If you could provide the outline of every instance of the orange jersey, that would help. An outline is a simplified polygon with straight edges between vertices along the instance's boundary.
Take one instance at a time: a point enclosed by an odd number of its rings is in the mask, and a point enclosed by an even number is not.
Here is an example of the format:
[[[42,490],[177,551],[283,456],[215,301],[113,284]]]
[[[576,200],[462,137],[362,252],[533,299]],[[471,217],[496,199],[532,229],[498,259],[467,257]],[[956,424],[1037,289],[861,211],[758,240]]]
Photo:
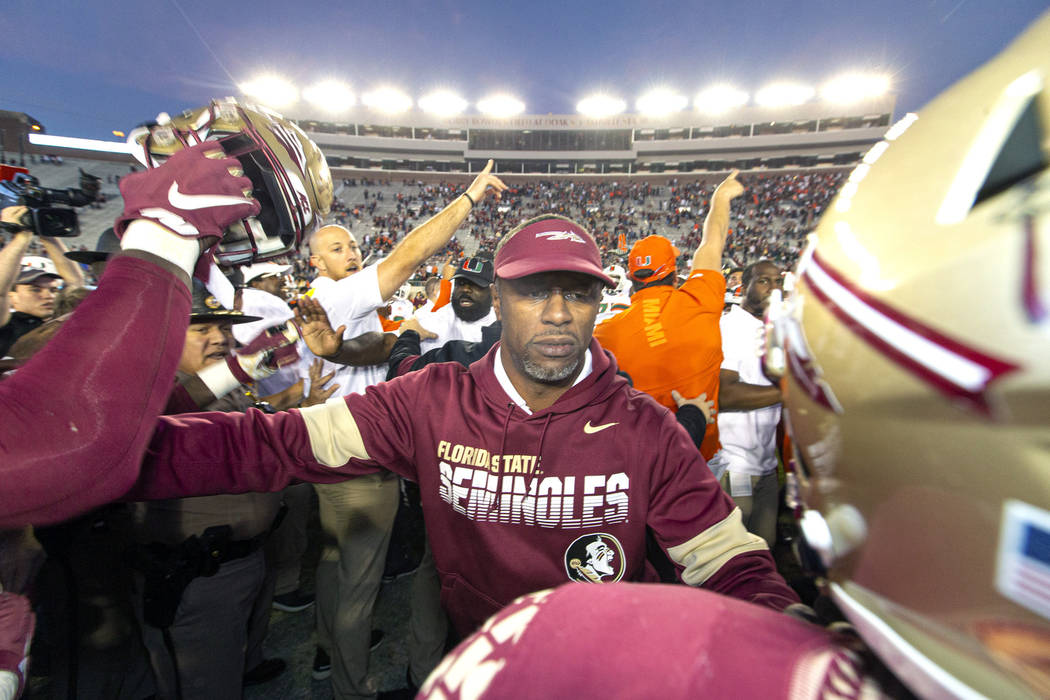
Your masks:
[[[718,407],[719,372],[723,357],[719,322],[724,305],[725,279],[719,271],[705,270],[694,274],[677,289],[670,286],[657,286],[644,289],[632,295],[629,309],[597,325],[594,334],[600,344],[614,354],[620,368],[629,374],[636,388],[650,395],[673,412],[677,409],[670,392],[676,388],[685,398],[693,398],[704,392]],[[706,460],[720,448],[716,423],[708,426],[701,450]]]

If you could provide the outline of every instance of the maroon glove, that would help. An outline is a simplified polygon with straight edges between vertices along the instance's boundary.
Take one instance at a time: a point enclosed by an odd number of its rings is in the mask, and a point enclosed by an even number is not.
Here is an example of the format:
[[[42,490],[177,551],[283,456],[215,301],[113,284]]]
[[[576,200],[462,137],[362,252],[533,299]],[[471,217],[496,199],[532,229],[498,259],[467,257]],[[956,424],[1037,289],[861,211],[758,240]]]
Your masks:
[[[17,678],[18,686],[15,697],[19,696],[25,685],[28,663],[28,654],[34,628],[35,619],[27,598],[12,593],[0,592],[0,688],[3,688],[3,672],[10,672]]]
[[[296,347],[296,342],[299,337],[294,325],[290,323],[282,327],[276,327],[265,330],[246,346],[237,350],[226,358],[226,362],[234,377],[242,384],[248,384],[271,375],[281,367],[288,365],[298,360],[299,356]]]
[[[230,174],[231,168],[241,171],[241,165],[235,158],[223,156],[222,146],[214,142],[205,142],[177,152],[159,167],[127,175],[120,180],[120,190],[125,202],[124,211],[114,225],[115,234],[121,238],[130,221],[137,219],[149,219],[186,238],[221,238],[226,227],[236,221],[256,215],[260,209],[259,203],[243,194],[252,190],[250,178]]]

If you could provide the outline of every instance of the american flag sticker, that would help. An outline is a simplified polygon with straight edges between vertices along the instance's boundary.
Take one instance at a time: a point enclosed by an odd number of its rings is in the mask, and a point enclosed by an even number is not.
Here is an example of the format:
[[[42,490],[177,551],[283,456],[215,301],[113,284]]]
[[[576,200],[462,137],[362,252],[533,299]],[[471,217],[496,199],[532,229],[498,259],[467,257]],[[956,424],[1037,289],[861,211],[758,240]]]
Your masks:
[[[1050,511],[1011,499],[1004,504],[1003,522],[1000,538],[996,579],[996,587],[1001,594],[1020,605],[1050,620]]]

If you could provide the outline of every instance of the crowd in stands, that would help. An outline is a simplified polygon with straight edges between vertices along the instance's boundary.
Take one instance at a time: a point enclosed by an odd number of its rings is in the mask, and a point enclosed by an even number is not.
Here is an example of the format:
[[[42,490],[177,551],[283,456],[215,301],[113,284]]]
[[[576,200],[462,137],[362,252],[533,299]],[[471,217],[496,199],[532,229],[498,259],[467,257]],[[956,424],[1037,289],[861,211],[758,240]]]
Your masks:
[[[512,184],[502,200],[485,202],[472,213],[467,224],[439,255],[428,263],[439,267],[449,253],[459,258],[476,253],[492,254],[501,233],[524,219],[543,213],[556,213],[580,221],[592,232],[607,260],[615,260],[636,240],[655,233],[671,239],[682,253],[683,266],[700,241],[701,227],[715,183],[704,179],[680,179],[657,185],[638,180],[587,182],[537,180]],[[734,202],[732,232],[724,254],[725,267],[741,268],[758,259],[769,259],[785,269],[792,269],[809,233],[849,172],[844,170],[817,170],[778,174],[753,173],[740,175],[749,192],[746,201]],[[336,194],[329,220],[353,230],[359,239],[366,259],[375,260],[387,254],[405,234],[438,211],[441,204],[463,189],[461,183],[426,183],[405,179],[399,181],[366,177],[337,179]],[[71,250],[87,250],[97,233],[84,229],[82,237],[69,244]],[[111,189],[103,192],[99,207],[109,201],[106,213],[119,206],[120,196]],[[289,259],[299,277],[309,281],[313,271],[300,259]],[[32,156],[34,164],[62,164],[61,156]],[[121,175],[107,172],[102,181],[115,186]],[[423,273],[412,277],[412,284],[423,284]],[[40,254],[39,246],[35,244],[31,254]],[[125,173],[138,168],[122,166]]]
[[[511,185],[502,200],[486,202],[472,213],[467,226],[442,254],[493,253],[500,234],[523,220],[544,213],[556,213],[581,222],[592,232],[604,256],[610,259],[644,236],[658,234],[671,239],[687,259],[700,243],[702,223],[716,182],[673,180],[665,185],[652,185],[646,182],[586,182],[540,181]],[[815,171],[785,174],[745,174],[740,177],[748,192],[746,200],[733,203],[733,231],[725,248],[725,265],[739,268],[760,259],[769,259],[787,270],[794,266],[810,231],[848,174],[844,171]],[[337,200],[336,220],[357,233],[367,254],[381,256],[417,224],[433,215],[442,201],[446,201],[462,188],[451,183],[428,184],[406,181],[394,186],[369,179],[344,179]]]

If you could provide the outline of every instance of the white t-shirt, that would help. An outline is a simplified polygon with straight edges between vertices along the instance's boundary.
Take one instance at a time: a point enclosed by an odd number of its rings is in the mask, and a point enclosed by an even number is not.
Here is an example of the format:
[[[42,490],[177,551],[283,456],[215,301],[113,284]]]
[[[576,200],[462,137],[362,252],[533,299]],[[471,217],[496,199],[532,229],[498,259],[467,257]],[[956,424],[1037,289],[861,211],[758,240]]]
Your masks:
[[[748,411],[719,412],[717,416],[720,442],[730,472],[758,476],[775,471],[777,467],[776,446],[776,432],[781,413],[781,404]],[[735,304],[720,320],[724,358],[721,367],[738,373],[741,382],[755,385],[772,386],[762,370],[761,357],[763,350],[762,334],[763,322]]]
[[[371,265],[359,272],[337,281],[326,277],[318,277],[312,282],[313,298],[319,302],[325,310],[333,329],[345,324],[344,340],[371,331],[383,332],[377,310],[385,304],[379,288],[376,265]],[[344,396],[351,393],[362,393],[366,387],[386,380],[387,364],[358,367],[335,364],[325,361],[323,374],[336,373],[331,382],[341,385],[332,396]],[[300,377],[307,377],[309,364],[316,357],[307,350],[307,360],[300,365]]]
[[[419,311],[414,316],[424,328],[438,335],[437,339],[421,340],[421,354],[438,347],[451,340],[465,340],[471,342],[479,342],[482,338],[482,328],[495,322],[497,317],[492,309],[483,317],[477,321],[471,322],[464,321],[455,315],[453,306],[451,302],[434,311]]]

